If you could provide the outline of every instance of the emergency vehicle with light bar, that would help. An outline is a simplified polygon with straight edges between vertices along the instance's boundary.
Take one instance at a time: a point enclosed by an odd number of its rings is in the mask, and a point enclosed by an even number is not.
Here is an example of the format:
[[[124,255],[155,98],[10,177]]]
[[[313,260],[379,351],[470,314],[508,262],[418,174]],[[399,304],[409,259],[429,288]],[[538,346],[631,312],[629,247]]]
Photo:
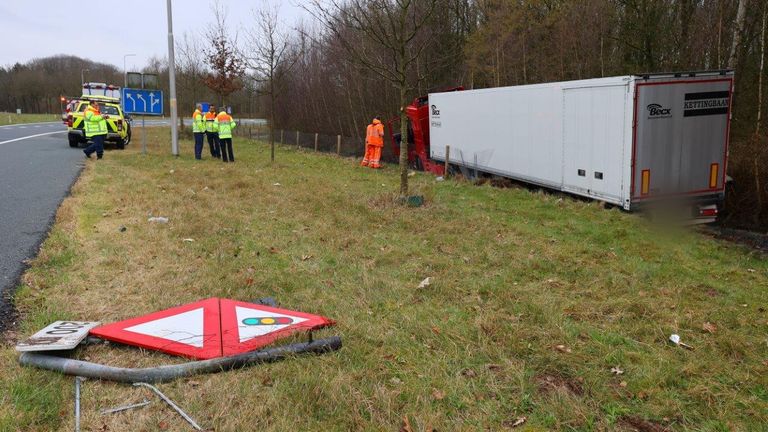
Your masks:
[[[82,143],[87,143],[84,131],[84,112],[92,100],[100,102],[101,113],[110,117],[106,120],[108,133],[104,141],[114,143],[118,149],[124,149],[131,139],[131,132],[130,117],[125,116],[122,110],[120,102],[120,87],[101,83],[84,83],[81,97],[70,100],[67,104],[65,122],[68,128],[68,140],[70,147],[77,147]]]
[[[454,169],[493,175],[603,201],[630,211],[663,207],[682,212],[679,216],[697,223],[713,222],[724,199],[734,74],[731,70],[636,75],[474,90],[457,87],[416,98],[406,109],[409,139],[408,160],[416,168],[443,175],[446,162]],[[399,156],[399,134],[394,133],[396,118],[388,122],[394,153]]]

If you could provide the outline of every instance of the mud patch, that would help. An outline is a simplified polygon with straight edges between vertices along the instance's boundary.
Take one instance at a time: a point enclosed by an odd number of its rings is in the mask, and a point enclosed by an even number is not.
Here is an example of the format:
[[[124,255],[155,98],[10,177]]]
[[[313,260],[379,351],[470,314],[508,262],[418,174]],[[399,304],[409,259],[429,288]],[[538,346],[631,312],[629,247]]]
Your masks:
[[[699,231],[704,234],[714,238],[740,244],[756,250],[760,252],[768,254],[768,234],[764,234],[756,232],[730,228],[717,225],[705,225],[699,227]]]
[[[560,375],[546,374],[535,376],[535,382],[538,390],[541,393],[547,394],[555,392],[561,392],[570,394],[578,397],[583,396],[584,392],[583,383],[582,379],[567,378]]]
[[[648,420],[635,416],[624,416],[619,419],[618,423],[628,428],[629,430],[639,432],[664,432],[671,431],[671,429],[656,421]]]

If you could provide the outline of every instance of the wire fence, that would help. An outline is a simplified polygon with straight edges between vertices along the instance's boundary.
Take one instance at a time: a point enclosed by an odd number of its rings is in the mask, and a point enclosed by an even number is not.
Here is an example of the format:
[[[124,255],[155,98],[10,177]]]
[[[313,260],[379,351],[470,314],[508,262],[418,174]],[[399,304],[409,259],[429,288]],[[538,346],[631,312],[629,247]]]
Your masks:
[[[362,138],[349,137],[340,135],[332,135],[294,130],[274,129],[274,139],[276,144],[288,146],[294,146],[308,150],[339,155],[345,157],[363,157],[365,153],[365,145]],[[240,137],[269,142],[269,128],[264,125],[247,125],[239,125],[234,129],[235,135]],[[397,162],[391,147],[385,143],[382,153],[382,162]]]
[[[274,139],[276,144],[299,147],[308,150],[332,154],[345,157],[363,157],[365,153],[364,139],[360,138],[337,135],[332,135],[313,132],[305,132],[296,130],[274,129]],[[269,127],[262,123],[251,123],[241,122],[233,131],[233,136],[251,139],[269,143]],[[381,162],[398,163],[389,138],[385,137],[385,144],[382,150]],[[180,118],[179,124],[181,136],[192,139],[191,127],[185,120]]]

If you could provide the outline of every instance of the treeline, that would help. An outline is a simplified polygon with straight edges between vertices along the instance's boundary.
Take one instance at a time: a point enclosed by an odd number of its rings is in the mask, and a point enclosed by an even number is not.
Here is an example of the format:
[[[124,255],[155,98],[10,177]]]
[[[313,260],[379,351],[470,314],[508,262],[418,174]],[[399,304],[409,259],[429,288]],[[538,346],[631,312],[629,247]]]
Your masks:
[[[55,113],[60,111],[60,97],[76,96],[81,94],[81,76],[87,81],[104,82],[113,83],[119,85],[123,82],[123,75],[115,66],[96,62],[74,56],[63,55],[35,59],[24,64],[18,63],[8,67],[0,67],[0,111],[14,112],[19,108],[25,113]]]

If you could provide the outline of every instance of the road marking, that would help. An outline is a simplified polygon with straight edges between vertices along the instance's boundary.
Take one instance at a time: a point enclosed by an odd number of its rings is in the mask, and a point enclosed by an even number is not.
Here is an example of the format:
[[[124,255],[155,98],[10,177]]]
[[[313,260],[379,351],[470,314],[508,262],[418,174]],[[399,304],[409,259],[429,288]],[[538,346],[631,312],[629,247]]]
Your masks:
[[[50,132],[33,135],[17,138],[5,141],[0,142],[0,146],[1,145],[18,141],[37,137],[54,134],[63,133],[67,132],[65,129],[64,131],[60,131]]]
[[[26,126],[19,126],[19,128],[26,128]]]

